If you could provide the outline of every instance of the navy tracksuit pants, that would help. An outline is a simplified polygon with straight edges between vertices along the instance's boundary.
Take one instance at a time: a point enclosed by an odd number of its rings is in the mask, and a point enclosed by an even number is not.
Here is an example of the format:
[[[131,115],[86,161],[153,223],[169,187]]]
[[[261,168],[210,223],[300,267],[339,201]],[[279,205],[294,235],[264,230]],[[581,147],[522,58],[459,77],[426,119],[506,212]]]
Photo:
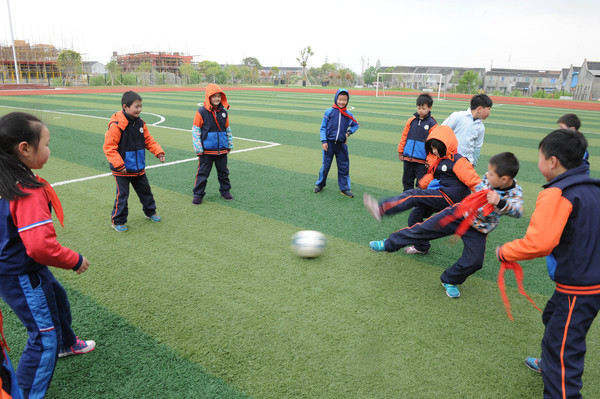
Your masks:
[[[117,187],[115,204],[114,205],[111,216],[112,223],[115,225],[121,225],[127,223],[128,211],[128,199],[130,191],[130,183],[137,194],[142,205],[144,214],[149,217],[156,214],[156,204],[146,175],[145,173],[139,176],[115,176]]]
[[[415,188],[415,181],[416,183],[427,173],[427,168],[424,164],[416,162],[408,161],[403,161],[403,179],[402,177],[403,191],[411,190]]]
[[[221,194],[228,193],[231,188],[229,177],[229,170],[227,166],[227,154],[215,155],[207,154],[199,155],[199,162],[193,191],[193,195],[202,197],[204,196],[208,178],[214,165],[217,171],[217,175],[220,186],[219,190]]]
[[[0,275],[0,296],[11,308],[27,329],[29,337],[24,350],[19,361],[16,373],[19,386],[22,390],[25,398],[43,398],[51,381],[55,367],[59,349],[69,347],[76,343],[76,337],[71,327],[71,315],[70,306],[66,292],[46,266],[37,271],[22,275]]]
[[[338,173],[338,183],[340,191],[350,190],[351,186],[349,175],[349,157],[347,145],[345,142],[328,141],[328,151],[323,150],[322,166],[319,172],[319,176],[316,185],[322,188],[326,186],[327,177],[333,161],[335,155]]]
[[[402,212],[412,208],[412,210],[408,218],[408,225],[409,227],[421,222],[432,215],[433,213],[438,212],[453,204],[449,197],[440,190],[420,189],[412,189],[404,192],[400,195],[395,197],[389,198],[379,202],[380,209],[382,210],[384,215],[390,215]],[[429,242],[421,240],[414,244],[415,248],[421,251],[425,252],[429,250],[430,246]]]
[[[453,235],[464,218],[458,218],[440,229],[439,222],[446,216],[454,213],[455,207],[448,207],[437,214],[421,223],[399,230],[391,234],[384,242],[386,252],[393,252],[409,245],[430,245],[428,241],[448,236]],[[478,231],[473,228],[469,228],[461,238],[464,245],[462,256],[451,267],[447,268],[441,276],[441,281],[445,283],[456,284],[461,284],[471,275],[482,268],[485,254],[487,235]]]
[[[542,352],[540,364],[544,383],[544,398],[581,398],[582,376],[584,369],[584,356],[586,352],[586,344],[585,339],[588,331],[600,308],[600,294],[590,295],[574,295],[555,291],[545,307],[542,317],[545,328],[544,336],[541,345]]]

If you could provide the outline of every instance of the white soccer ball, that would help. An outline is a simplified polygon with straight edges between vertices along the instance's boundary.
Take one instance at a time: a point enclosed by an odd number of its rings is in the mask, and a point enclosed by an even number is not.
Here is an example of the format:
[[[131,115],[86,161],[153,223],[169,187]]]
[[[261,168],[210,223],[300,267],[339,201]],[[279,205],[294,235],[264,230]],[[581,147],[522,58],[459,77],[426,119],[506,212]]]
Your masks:
[[[327,244],[325,235],[318,231],[308,230],[299,231],[292,236],[292,240],[291,242],[293,251],[297,256],[307,258],[315,258],[321,255],[324,251]]]

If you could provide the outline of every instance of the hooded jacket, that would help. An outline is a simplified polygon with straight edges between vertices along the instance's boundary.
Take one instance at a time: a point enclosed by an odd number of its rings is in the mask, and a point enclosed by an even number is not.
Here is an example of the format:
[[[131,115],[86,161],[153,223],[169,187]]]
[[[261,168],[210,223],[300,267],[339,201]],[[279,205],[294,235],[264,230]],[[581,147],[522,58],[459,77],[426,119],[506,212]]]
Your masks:
[[[346,134],[351,135],[359,128],[359,124],[353,119],[353,115],[344,108],[336,108],[338,97],[341,93],[348,95],[348,104],[349,102],[349,94],[348,90],[342,88],[337,90],[334,99],[334,106],[326,110],[322,122],[320,130],[320,138],[322,143],[329,141],[345,142],[347,138]],[[351,117],[344,116],[343,111],[344,112]]]
[[[229,105],[225,94],[219,86],[215,84],[210,84],[206,87],[204,104],[197,111],[193,122],[192,133],[194,148],[196,155],[208,154],[211,155],[223,155],[229,153],[233,147],[233,143],[228,114]],[[221,103],[214,108],[210,102],[210,96],[221,93]]]
[[[419,188],[436,189],[441,191],[448,196],[453,203],[459,202],[473,191],[481,181],[474,168],[468,159],[457,153],[458,142],[451,127],[439,125],[431,131],[427,140],[436,139],[442,142],[446,147],[446,155],[441,158],[427,157],[430,164],[428,172],[419,182]]]
[[[134,118],[126,114],[124,110],[112,115],[105,137],[103,148],[106,157],[109,162],[113,175],[118,176],[139,176],[145,174],[145,148],[157,157],[164,155],[163,149],[153,138],[150,134],[144,121],[140,118]]]
[[[432,116],[430,111],[423,119],[420,119],[419,114],[415,113],[413,117],[409,118],[403,130],[398,148],[399,155],[403,156],[405,161],[421,163],[426,163],[427,153],[425,149],[425,143],[431,130],[438,124]]]

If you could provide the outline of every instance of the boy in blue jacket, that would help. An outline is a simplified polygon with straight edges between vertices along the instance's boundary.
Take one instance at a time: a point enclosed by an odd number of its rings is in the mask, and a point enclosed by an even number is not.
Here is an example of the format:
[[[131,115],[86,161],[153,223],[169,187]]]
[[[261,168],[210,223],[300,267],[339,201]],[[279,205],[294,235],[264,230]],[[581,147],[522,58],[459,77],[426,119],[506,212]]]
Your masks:
[[[320,129],[320,135],[323,151],[323,162],[316,185],[313,192],[319,194],[326,185],[326,181],[334,156],[336,157],[338,173],[338,183],[341,194],[347,197],[353,198],[354,196],[350,190],[349,165],[349,159],[347,146],[346,142],[349,136],[355,132],[359,128],[359,124],[350,112],[346,110],[347,105],[349,101],[349,92],[342,88],[336,92],[334,100],[334,105],[325,112]]]
[[[404,191],[415,189],[415,181],[418,183],[421,178],[426,174],[427,170],[426,162],[427,152],[425,149],[425,143],[432,128],[437,125],[436,121],[431,115],[431,111],[433,104],[433,98],[427,92],[419,95],[416,101],[417,111],[413,116],[408,119],[402,133],[401,139],[398,146],[399,159],[403,162],[404,169],[402,181]]]

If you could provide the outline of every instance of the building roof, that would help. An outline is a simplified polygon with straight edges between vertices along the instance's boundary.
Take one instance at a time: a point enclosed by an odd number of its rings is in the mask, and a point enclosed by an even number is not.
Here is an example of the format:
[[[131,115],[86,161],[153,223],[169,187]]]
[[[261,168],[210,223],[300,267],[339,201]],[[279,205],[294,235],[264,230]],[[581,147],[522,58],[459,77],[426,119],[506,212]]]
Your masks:
[[[597,62],[587,61],[587,70],[591,73],[596,76],[600,76],[600,62]]]

